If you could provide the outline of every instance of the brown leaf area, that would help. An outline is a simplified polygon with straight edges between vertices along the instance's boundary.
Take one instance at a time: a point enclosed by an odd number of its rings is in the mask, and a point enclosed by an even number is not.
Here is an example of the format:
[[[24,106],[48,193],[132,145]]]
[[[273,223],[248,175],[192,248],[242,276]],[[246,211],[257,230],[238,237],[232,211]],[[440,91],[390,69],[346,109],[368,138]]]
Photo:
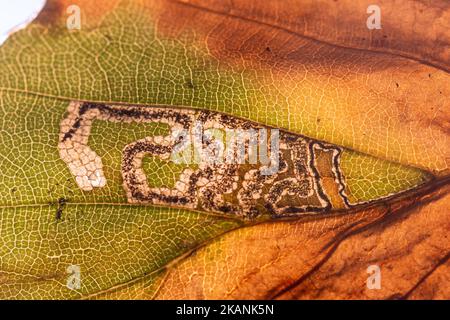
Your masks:
[[[250,1],[191,0],[183,2],[198,9],[212,12],[262,24],[304,36],[311,39],[346,47],[366,49],[372,51],[388,52],[415,59],[449,71],[450,55],[450,32],[450,3],[445,0],[425,1],[383,0],[379,1],[363,0],[356,1],[352,0],[318,0]],[[373,4],[378,5],[381,9],[381,17],[382,29],[373,31],[366,28],[367,8]]]
[[[448,218],[450,195],[450,187],[446,186],[429,195],[407,199],[403,202],[344,215],[307,221],[267,223],[233,232],[200,250],[169,273],[156,299],[402,299],[450,299],[449,263],[450,243],[448,236],[450,222]],[[372,265],[379,265],[381,273],[381,289],[368,289],[366,282],[368,277],[367,268]]]

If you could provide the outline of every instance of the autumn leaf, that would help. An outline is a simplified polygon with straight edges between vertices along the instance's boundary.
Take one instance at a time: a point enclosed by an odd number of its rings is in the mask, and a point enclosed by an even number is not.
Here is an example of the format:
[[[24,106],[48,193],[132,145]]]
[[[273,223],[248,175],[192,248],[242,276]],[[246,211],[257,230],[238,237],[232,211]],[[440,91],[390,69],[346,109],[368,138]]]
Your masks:
[[[449,157],[449,5],[439,1],[429,5],[416,1],[381,2],[382,29],[369,30],[366,25],[368,1],[282,1],[225,1],[84,1],[50,1],[32,25],[10,37],[0,48],[0,106],[3,116],[0,125],[0,199],[1,203],[0,298],[99,299],[192,299],[449,298],[448,258],[450,253],[448,208]],[[281,165],[278,174],[252,186],[260,191],[246,197],[245,187],[255,182],[250,174],[261,170],[249,165],[215,169],[204,165],[181,165],[167,159],[173,142],[170,130],[185,125],[191,129],[194,120],[216,128],[280,130]],[[372,290],[365,284],[370,266],[378,267],[382,276],[381,289]],[[79,29],[68,28],[68,7],[74,4],[81,14]],[[80,275],[78,286],[70,285],[74,272]],[[196,176],[199,184],[184,186]],[[215,188],[203,187],[212,181]]]

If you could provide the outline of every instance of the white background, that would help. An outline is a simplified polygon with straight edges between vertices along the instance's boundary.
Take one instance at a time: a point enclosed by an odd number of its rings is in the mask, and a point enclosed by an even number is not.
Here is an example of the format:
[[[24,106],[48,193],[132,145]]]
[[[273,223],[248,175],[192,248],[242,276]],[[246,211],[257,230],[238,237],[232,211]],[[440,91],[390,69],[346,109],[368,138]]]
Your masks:
[[[45,0],[0,0],[0,45],[5,41],[10,34],[24,27],[34,19],[43,7],[45,3]]]

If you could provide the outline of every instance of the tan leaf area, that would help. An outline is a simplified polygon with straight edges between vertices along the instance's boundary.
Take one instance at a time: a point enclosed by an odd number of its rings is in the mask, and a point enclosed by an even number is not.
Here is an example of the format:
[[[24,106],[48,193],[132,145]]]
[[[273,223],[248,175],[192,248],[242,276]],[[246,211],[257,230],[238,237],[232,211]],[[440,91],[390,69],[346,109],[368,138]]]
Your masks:
[[[189,259],[179,264],[168,276],[157,297],[161,299],[273,299],[385,299],[394,298],[449,299],[448,282],[448,263],[450,248],[448,233],[450,226],[448,218],[450,191],[448,186],[430,195],[406,200],[403,204],[367,210],[356,213],[308,221],[269,223],[233,232],[199,251]],[[372,265],[379,265],[381,272],[381,289],[368,289],[366,285],[367,268]],[[426,205],[416,205],[419,200]]]

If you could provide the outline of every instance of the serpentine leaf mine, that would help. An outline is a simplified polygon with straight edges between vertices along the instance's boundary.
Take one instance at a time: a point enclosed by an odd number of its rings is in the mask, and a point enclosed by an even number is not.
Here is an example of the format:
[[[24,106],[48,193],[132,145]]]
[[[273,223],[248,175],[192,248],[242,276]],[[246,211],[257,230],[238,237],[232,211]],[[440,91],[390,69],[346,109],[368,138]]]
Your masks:
[[[171,130],[171,134],[164,136],[152,136],[127,144],[122,152],[121,172],[128,203],[162,205],[236,215],[248,218],[254,218],[263,214],[275,216],[288,216],[306,213],[317,213],[351,206],[345,192],[345,183],[340,168],[341,148],[282,130],[274,129],[254,122],[217,112],[184,108],[100,104],[74,101],[70,103],[65,117],[61,122],[58,148],[61,159],[65,161],[80,188],[85,192],[104,187],[108,181],[103,172],[102,159],[87,145],[93,121],[134,122],[140,123],[157,122],[167,124]],[[162,160],[187,164],[172,188],[150,186],[142,166],[144,157],[158,157]]]

